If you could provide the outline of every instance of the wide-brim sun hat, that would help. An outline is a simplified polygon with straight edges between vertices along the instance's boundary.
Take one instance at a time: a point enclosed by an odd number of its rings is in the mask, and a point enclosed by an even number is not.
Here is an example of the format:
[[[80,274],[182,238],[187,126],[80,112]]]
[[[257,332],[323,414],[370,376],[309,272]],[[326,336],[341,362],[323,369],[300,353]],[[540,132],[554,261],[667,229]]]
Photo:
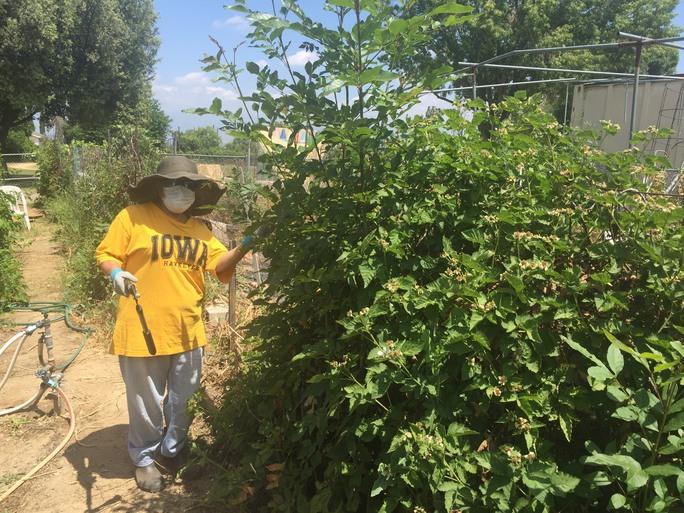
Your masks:
[[[184,178],[196,182],[201,182],[195,190],[195,201],[186,213],[195,216],[209,214],[215,207],[220,197],[224,194],[226,189],[222,185],[210,178],[199,174],[196,163],[184,156],[168,156],[163,159],[158,166],[156,173],[140,179],[136,185],[129,187],[128,192],[132,201],[139,203],[154,201],[158,198],[157,185],[164,181]]]

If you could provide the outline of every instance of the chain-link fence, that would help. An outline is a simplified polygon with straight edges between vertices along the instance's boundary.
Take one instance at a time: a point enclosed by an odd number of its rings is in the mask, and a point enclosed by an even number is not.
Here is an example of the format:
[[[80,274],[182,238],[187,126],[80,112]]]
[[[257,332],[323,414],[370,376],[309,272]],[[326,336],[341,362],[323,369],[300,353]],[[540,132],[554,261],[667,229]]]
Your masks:
[[[36,161],[36,152],[32,153],[14,153],[0,154],[0,162],[2,163],[0,171],[0,178],[2,183],[14,185],[30,185],[36,180],[38,169]]]

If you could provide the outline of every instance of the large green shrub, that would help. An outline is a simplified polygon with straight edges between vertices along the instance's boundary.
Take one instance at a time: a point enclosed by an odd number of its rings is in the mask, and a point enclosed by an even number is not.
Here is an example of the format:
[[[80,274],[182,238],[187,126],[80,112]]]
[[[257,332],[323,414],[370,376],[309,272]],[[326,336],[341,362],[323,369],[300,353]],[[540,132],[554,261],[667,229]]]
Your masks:
[[[61,144],[54,140],[45,140],[38,148],[37,155],[38,175],[39,179],[38,184],[38,191],[43,198],[51,197],[57,195],[67,189],[71,185],[73,173],[72,164],[69,153],[68,146]]]
[[[670,197],[644,193],[643,178],[656,174],[659,161],[634,150],[605,155],[592,134],[569,134],[532,99],[519,96],[489,107],[477,101],[419,119],[405,115],[424,89],[437,86],[449,69],[418,77],[394,75],[394,65],[434,28],[455,23],[467,9],[449,2],[428,15],[410,19],[393,18],[389,0],[329,0],[326,6],[340,16],[339,27],[327,28],[313,21],[292,1],[275,15],[246,11],[253,27],[250,43],[276,59],[289,53],[283,31],[298,31],[318,53],[317,61],[282,77],[277,67],[245,66],[258,77],[259,90],[245,99],[255,108],[250,124],[242,122],[242,113],[222,113],[233,132],[256,137],[270,126],[322,127],[314,142],[329,158],[307,158],[313,148],[270,146],[263,163],[278,176],[270,219],[276,228],[263,245],[271,265],[262,298],[263,315],[255,321],[243,373],[227,384],[223,404],[213,417],[214,461],[224,465],[214,497],[246,511],[321,512],[423,512],[682,511],[684,488],[684,352],[682,207]],[[205,59],[208,68],[234,79],[238,70],[219,55]],[[216,100],[210,111],[222,111]]]
[[[10,209],[10,197],[0,192],[0,277],[0,309],[4,303],[14,302],[25,299],[25,285],[23,281],[20,264],[14,253],[14,245],[18,239],[17,235],[21,227],[20,220]]]
[[[65,248],[67,258],[65,275],[67,290],[70,297],[84,303],[101,300],[110,294],[111,289],[96,264],[94,255],[95,249],[104,236],[110,223],[119,211],[129,204],[128,187],[155,169],[161,156],[154,141],[135,129],[128,130],[122,129],[112,141],[99,145],[73,143],[71,152],[78,151],[78,173],[69,186],[63,188],[48,202],[47,211],[59,223],[59,237]]]

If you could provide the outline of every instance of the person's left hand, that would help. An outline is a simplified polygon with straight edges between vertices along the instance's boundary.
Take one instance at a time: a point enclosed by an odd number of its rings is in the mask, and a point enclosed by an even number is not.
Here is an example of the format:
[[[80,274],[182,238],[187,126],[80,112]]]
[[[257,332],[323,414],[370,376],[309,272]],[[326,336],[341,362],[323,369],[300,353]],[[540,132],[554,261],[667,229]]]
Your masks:
[[[260,240],[270,235],[273,231],[273,225],[270,223],[264,223],[258,227],[255,231],[250,234],[245,235],[241,242],[241,245],[246,248],[251,247],[255,245],[255,241]]]

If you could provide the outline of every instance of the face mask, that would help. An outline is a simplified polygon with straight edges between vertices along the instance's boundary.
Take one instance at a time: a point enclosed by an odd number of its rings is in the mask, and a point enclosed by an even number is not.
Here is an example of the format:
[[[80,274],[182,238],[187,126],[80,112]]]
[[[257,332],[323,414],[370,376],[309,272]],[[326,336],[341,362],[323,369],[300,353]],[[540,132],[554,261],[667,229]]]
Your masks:
[[[182,185],[175,185],[177,186],[163,187],[162,200],[165,207],[171,212],[176,214],[180,214],[188,210],[195,200],[195,192]]]

